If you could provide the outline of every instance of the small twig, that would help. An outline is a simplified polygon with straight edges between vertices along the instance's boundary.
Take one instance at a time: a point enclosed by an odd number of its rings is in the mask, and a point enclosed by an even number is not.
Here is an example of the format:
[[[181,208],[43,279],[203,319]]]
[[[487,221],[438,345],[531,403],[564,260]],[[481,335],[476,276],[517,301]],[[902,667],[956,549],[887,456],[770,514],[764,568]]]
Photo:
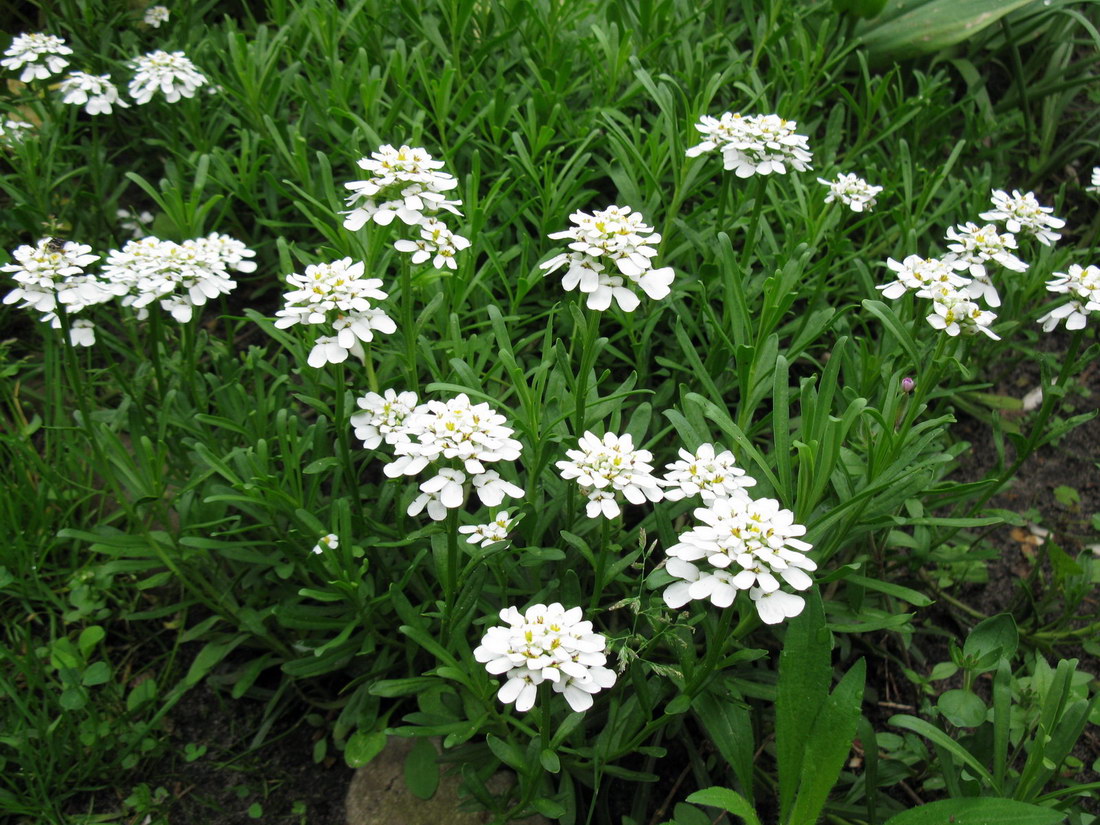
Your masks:
[[[912,711],[916,709],[913,705],[905,704],[882,700],[877,702],[879,706]]]
[[[899,784],[899,785],[906,794],[918,805],[923,805],[924,801],[912,789],[903,779]]]
[[[669,804],[683,782],[691,767],[690,761],[683,769],[666,796],[651,818],[649,825],[657,825],[662,821]]]

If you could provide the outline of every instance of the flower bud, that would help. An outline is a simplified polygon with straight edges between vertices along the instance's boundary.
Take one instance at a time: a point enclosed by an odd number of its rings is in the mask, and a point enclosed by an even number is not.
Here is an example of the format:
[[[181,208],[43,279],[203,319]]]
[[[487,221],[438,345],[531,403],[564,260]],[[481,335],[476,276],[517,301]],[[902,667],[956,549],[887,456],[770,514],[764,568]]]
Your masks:
[[[912,392],[915,387],[915,382],[913,378],[906,376],[901,381],[901,391],[907,394]]]

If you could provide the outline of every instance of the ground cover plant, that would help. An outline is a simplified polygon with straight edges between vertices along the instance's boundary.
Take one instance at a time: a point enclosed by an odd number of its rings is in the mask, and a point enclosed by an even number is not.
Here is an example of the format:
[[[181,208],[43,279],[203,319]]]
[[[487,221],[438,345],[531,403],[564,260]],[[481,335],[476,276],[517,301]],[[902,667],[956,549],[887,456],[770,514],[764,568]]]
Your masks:
[[[919,39],[946,4],[744,2],[317,2],[146,7],[63,1],[18,7],[3,61],[0,173],[4,238],[3,497],[0,807],[16,821],[178,821],[181,799],[149,766],[210,759],[202,745],[167,754],[174,714],[204,681],[237,702],[261,702],[247,750],[275,738],[288,710],[315,727],[311,759],[367,765],[393,736],[416,738],[404,771],[414,794],[432,796],[442,770],[461,776],[464,802],[505,821],[537,813],[560,822],[830,822],[1088,824],[1096,818],[1096,598],[1099,565],[1087,538],[1042,531],[1032,514],[993,506],[1026,467],[1096,415],[1086,391],[1100,311],[1097,51],[1096,8],[1076,2],[1011,3],[965,29],[970,38]],[[1026,608],[989,615],[966,602],[998,560],[989,535],[1004,524],[1035,537]],[[306,809],[272,810],[243,791],[241,817],[299,822]],[[1005,374],[1032,376],[1026,400],[1002,391]],[[962,420],[988,440],[977,466]]]

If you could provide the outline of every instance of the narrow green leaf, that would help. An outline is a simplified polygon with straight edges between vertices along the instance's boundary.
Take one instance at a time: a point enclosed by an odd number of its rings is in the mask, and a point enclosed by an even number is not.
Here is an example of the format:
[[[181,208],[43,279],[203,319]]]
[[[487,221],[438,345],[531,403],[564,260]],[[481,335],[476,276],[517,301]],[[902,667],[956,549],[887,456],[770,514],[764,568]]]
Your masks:
[[[687,797],[687,802],[695,804],[719,808],[740,817],[745,821],[745,825],[762,825],[753,807],[744,797],[732,790],[721,787],[711,787],[694,792]]]
[[[943,800],[927,803],[898,814],[888,820],[884,825],[964,825],[1054,825],[1064,820],[1068,814],[1051,808],[1033,805],[1009,799],[988,797]]]

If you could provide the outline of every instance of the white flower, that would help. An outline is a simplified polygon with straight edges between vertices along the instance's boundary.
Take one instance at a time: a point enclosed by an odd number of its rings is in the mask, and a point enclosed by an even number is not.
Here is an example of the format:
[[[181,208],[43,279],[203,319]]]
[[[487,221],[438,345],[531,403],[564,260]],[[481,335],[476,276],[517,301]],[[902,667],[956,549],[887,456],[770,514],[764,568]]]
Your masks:
[[[394,247],[399,251],[412,253],[412,263],[417,264],[432,259],[433,266],[437,269],[445,268],[458,269],[454,257],[455,252],[470,247],[469,240],[450,231],[442,221],[433,217],[425,217],[420,224],[420,241],[412,241],[403,239],[395,242]]]
[[[227,275],[230,267],[246,271],[251,262],[235,263],[241,256],[252,252],[233,239],[212,234],[206,238],[188,240],[180,244],[149,237],[128,241],[121,250],[111,250],[103,270],[103,275],[123,297],[122,304],[137,309],[139,318],[146,318],[148,305],[156,302],[178,322],[185,323],[191,319],[195,307],[202,307],[209,301],[232,291],[237,283]]]
[[[1017,248],[1015,237],[1010,233],[998,233],[995,226],[990,224],[983,227],[971,222],[967,222],[948,229],[945,239],[951,242],[948,247],[958,261],[965,263],[971,276],[977,278],[986,276],[985,261],[993,260],[1011,271],[1022,272],[1028,270],[1028,264],[1018,258],[1009,251]]]
[[[724,169],[734,171],[739,178],[747,178],[755,174],[786,174],[788,166],[797,171],[805,171],[811,168],[812,155],[808,148],[807,137],[795,133],[797,124],[773,114],[744,116],[727,112],[718,119],[705,114],[695,128],[706,137],[701,143],[687,150],[687,156],[693,157],[717,148],[723,153]]]
[[[606,667],[606,637],[594,632],[591,621],[582,621],[582,608],[576,607],[566,611],[560,603],[532,605],[522,615],[516,607],[505,608],[499,615],[506,625],[489,627],[474,653],[475,659],[484,664],[491,675],[505,675],[506,681],[496,696],[505,704],[515,703],[516,711],[525,712],[533,707],[537,694],[537,686],[545,681],[551,682],[555,692],[562,693],[572,710],[580,713],[592,707],[594,694],[613,685],[616,680],[615,673]]]
[[[313,368],[322,368],[326,363],[338,364],[347,360],[350,349],[343,346],[336,336],[318,336],[307,358],[308,365]]]
[[[101,256],[91,254],[91,246],[67,241],[60,243],[55,239],[43,238],[33,247],[24,244],[13,252],[14,263],[5,264],[0,270],[11,275],[17,286],[4,297],[3,304],[20,302],[19,307],[34,310],[45,314],[42,320],[50,322],[55,327],[60,325],[55,314],[58,304],[64,305],[67,314],[73,314],[88,306],[104,302],[113,297],[109,286],[95,276],[84,272],[85,268]]]
[[[883,187],[870,185],[864,180],[853,174],[840,173],[837,179],[833,181],[817,178],[818,182],[829,187],[829,192],[826,196],[825,202],[830,203],[838,201],[848,206],[853,211],[859,213],[865,210],[869,211],[876,205],[876,195],[883,191]]]
[[[416,475],[430,465],[437,465],[434,477],[420,485],[421,494],[408,509],[412,516],[427,507],[430,516],[437,520],[445,518],[447,510],[461,508],[465,503],[468,480],[485,506],[498,506],[505,496],[523,497],[523,489],[503,479],[496,470],[488,469],[485,464],[518,459],[522,449],[503,415],[496,413],[487,403],[471,404],[467,395],[461,394],[445,402],[432,400],[405,411],[416,398],[411,392],[405,400],[388,390],[386,398],[366,396],[359,404],[369,411],[353,422],[365,443],[377,445],[383,437],[393,447],[396,458],[382,469],[387,478]]]
[[[932,295],[934,313],[926,317],[928,323],[935,328],[943,331],[952,336],[957,336],[961,332],[971,336],[980,332],[995,340],[1001,340],[989,327],[996,319],[996,315],[989,311],[983,310],[967,296],[967,293],[958,291],[951,287],[943,287]]]
[[[729,449],[716,455],[714,445],[705,442],[693,453],[683,449],[679,450],[680,460],[666,465],[666,474],[660,483],[665,487],[664,498],[673,502],[697,494],[706,502],[732,496],[747,496],[745,488],[756,485],[756,480],[736,465],[733,453]]]
[[[21,120],[11,119],[6,119],[0,126],[0,146],[13,147],[17,144],[21,143],[27,138],[34,128],[33,124]]]
[[[312,548],[312,552],[319,555],[325,552],[325,550],[333,550],[337,549],[339,545],[337,534],[327,534],[319,539],[317,544]]]
[[[132,238],[139,239],[147,236],[145,229],[153,223],[154,215],[146,210],[139,213],[136,209],[123,209],[119,208],[116,212],[120,228],[129,233]]]
[[[1043,332],[1049,332],[1056,328],[1059,322],[1064,320],[1066,329],[1071,330],[1083,329],[1089,316],[1094,311],[1100,311],[1100,303],[1086,303],[1078,299],[1074,299],[1069,302],[1053,309],[1036,320],[1042,324]]]
[[[524,490],[518,486],[502,478],[496,470],[489,470],[474,476],[473,481],[474,490],[484,506],[493,507],[498,506],[505,497],[521,499],[524,495]]]
[[[83,319],[77,319],[72,322],[69,335],[71,345],[75,346],[92,347],[95,343],[95,326],[92,321]]]
[[[118,90],[110,81],[110,75],[97,76],[83,72],[70,72],[60,84],[59,89],[63,96],[62,103],[85,106],[85,110],[89,115],[111,114],[113,104],[126,109],[130,105],[119,98]]]
[[[1085,188],[1085,191],[1094,194],[1100,194],[1100,166],[1093,168],[1091,174],[1091,184]]]
[[[944,286],[963,287],[969,283],[969,278],[956,274],[955,269],[964,265],[953,260],[944,260],[933,258],[922,258],[917,255],[909,255],[900,263],[889,257],[885,264],[897,274],[897,279],[887,284],[877,285],[876,289],[882,290],[884,296],[892,300],[900,297],[909,290],[913,290],[921,297],[928,297],[933,289]]]
[[[1100,268],[1091,265],[1086,268],[1071,263],[1068,273],[1053,273],[1056,277],[1046,284],[1047,290],[1057,294],[1068,294],[1073,296],[1069,303],[1057,307],[1038,319],[1046,332],[1052,331],[1063,319],[1068,330],[1083,329],[1089,315],[1093,312],[1100,312]]]
[[[48,78],[52,75],[59,73],[68,65],[68,61],[61,56],[73,54],[62,38],[52,35],[40,33],[18,35],[4,53],[6,59],[0,60],[0,65],[11,71],[23,70],[19,80],[24,83]]]
[[[630,434],[619,436],[607,432],[602,439],[586,431],[579,441],[580,449],[567,451],[568,460],[555,462],[564,479],[575,479],[590,499],[586,511],[588,518],[614,518],[621,512],[616,493],[621,493],[632,504],[661,501],[662,497],[660,482],[652,473],[652,454],[646,450],[635,450]]]
[[[147,25],[153,28],[158,28],[164,23],[168,21],[170,14],[169,9],[164,6],[151,6],[144,11],[143,22]]]
[[[807,528],[794,522],[794,514],[772,499],[753,500],[745,496],[713,499],[707,507],[694,510],[694,516],[704,524],[681,535],[678,543],[668,549],[667,572],[681,580],[669,586],[662,595],[666,603],[675,610],[691,600],[708,599],[716,606],[725,608],[732,604],[738,591],[748,590],[762,620],[770,624],[800,613],[803,603],[802,598],[789,593],[774,600],[760,600],[780,590],[782,583],[799,592],[808,589],[813,582],[807,572],[817,569],[815,563],[805,555],[812,547],[797,537],[805,534]]]
[[[639,303],[637,296],[623,285],[628,281],[639,287],[652,299],[658,300],[669,295],[674,273],[670,267],[652,269],[652,258],[656,256],[661,237],[645,224],[642,215],[628,208],[613,205],[590,214],[579,211],[569,216],[575,227],[548,235],[552,239],[568,239],[571,252],[559,254],[539,265],[546,276],[566,265],[568,268],[561,284],[568,291],[575,289],[587,294],[586,303],[588,308],[601,311],[607,309],[613,298],[624,311],[632,311]],[[609,265],[615,266],[616,274],[605,271]]]
[[[207,79],[181,51],[170,53],[158,50],[134,59],[129,65],[136,73],[129,85],[129,93],[138,104],[145,104],[151,101],[156,91],[162,93],[168,102],[173,103],[181,99],[194,97],[198,88],[207,83]]]
[[[1010,233],[1018,233],[1023,232],[1034,235],[1040,243],[1050,246],[1061,237],[1059,233],[1052,231],[1064,227],[1065,221],[1053,216],[1053,208],[1040,205],[1032,192],[1021,195],[1018,190],[1013,190],[1011,197],[1003,190],[994,190],[992,194],[993,210],[981,213],[979,217],[984,220],[1003,222]]]
[[[396,218],[410,227],[419,227],[418,239],[400,239],[393,244],[398,251],[411,253],[414,265],[431,260],[435,268],[457,269],[454,253],[470,246],[469,240],[450,231],[437,214],[443,210],[459,216],[461,200],[449,200],[443,193],[456,188],[459,182],[450,174],[439,171],[444,165],[442,161],[437,161],[424,149],[403,145],[398,149],[384,144],[368,158],[359,159],[358,166],[372,174],[368,179],[348,182],[344,186],[353,192],[346,201],[350,209],[345,213],[344,228],[357,232],[369,221],[385,227]]]
[[[508,511],[501,511],[495,514],[493,521],[486,524],[459,526],[459,533],[468,534],[466,541],[470,544],[479,544],[484,548],[494,543],[507,540],[508,533],[513,523]]]
[[[388,444],[392,445],[399,441],[409,439],[404,427],[404,421],[417,405],[417,395],[410,391],[398,392],[388,388],[383,395],[371,392],[357,399],[357,404],[364,412],[353,414],[350,419],[356,437],[362,440],[365,449],[374,449],[384,441]]]
[[[389,296],[381,290],[382,280],[375,278],[365,278],[365,263],[355,262],[349,257],[330,263],[310,265],[302,276],[294,272],[286,278],[291,290],[284,295],[284,308],[276,313],[275,327],[286,328],[297,324],[310,325],[327,325],[336,335],[319,337],[309,360],[310,365],[343,362],[350,353],[359,358],[365,357],[361,344],[373,341],[375,331],[390,334],[396,331],[396,324],[384,311],[371,305],[373,300],[384,300]],[[332,346],[340,346],[344,351],[343,356],[337,356]]]

